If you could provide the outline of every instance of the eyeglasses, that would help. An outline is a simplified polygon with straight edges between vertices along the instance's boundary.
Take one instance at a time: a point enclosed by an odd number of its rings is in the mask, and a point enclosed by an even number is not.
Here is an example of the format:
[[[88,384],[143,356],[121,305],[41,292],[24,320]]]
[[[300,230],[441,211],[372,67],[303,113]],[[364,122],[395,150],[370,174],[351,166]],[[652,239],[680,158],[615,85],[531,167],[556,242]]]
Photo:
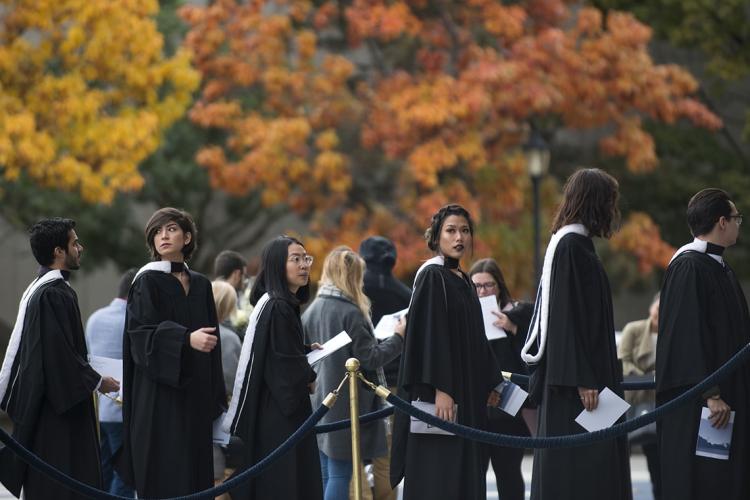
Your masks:
[[[738,226],[742,224],[743,220],[743,215],[738,213],[739,214],[735,214],[727,216],[727,218],[731,219],[733,218],[737,220],[737,224]]]
[[[491,291],[492,290],[496,287],[496,283],[494,282],[488,282],[484,283],[474,283],[474,285],[477,291],[481,291],[483,289],[487,291]]]
[[[314,260],[313,256],[305,254],[305,255],[294,254],[288,257],[288,261],[293,263],[299,266],[304,263],[306,266],[311,266]]]

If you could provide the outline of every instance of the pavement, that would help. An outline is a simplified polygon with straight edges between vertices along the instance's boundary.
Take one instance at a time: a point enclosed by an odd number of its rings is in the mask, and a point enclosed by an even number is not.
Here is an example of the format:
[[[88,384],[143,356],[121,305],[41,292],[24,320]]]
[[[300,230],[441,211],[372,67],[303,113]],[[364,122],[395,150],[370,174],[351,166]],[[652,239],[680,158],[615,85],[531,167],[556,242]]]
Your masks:
[[[633,488],[633,500],[653,500],[650,481],[645,459],[642,454],[636,453],[631,456],[631,477]],[[498,495],[494,473],[490,466],[487,476],[487,500],[498,500]],[[527,488],[526,498],[529,498],[529,488],[531,480],[532,458],[531,454],[526,454],[522,463],[522,469]],[[9,500],[15,498],[4,488],[0,484],[0,500]]]

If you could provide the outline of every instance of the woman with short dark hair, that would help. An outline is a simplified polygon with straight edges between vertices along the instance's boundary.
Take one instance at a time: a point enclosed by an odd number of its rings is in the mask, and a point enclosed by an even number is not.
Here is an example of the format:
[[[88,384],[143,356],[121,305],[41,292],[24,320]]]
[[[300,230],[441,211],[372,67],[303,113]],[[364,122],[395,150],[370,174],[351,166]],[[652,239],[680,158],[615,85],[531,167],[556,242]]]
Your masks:
[[[609,238],[617,223],[618,183],[612,176],[598,169],[580,169],[566,181],[563,198],[552,225],[553,234],[547,249],[532,321],[522,353],[523,359],[535,368],[530,383],[530,391],[534,399],[540,403],[538,433],[542,437],[575,434],[585,432],[574,420],[584,410],[597,409],[600,391],[607,387],[622,397],[622,373],[618,363],[615,342],[611,294],[607,275],[598,257],[592,240],[594,236]],[[580,447],[535,450],[531,492],[531,499],[581,500],[586,499],[631,499],[632,495],[626,437],[621,437]]]
[[[147,244],[153,261],[138,271],[129,292],[123,350],[124,423],[123,448],[117,467],[125,481],[133,486],[140,497],[167,497],[190,494],[213,486],[212,422],[226,409],[226,396],[222,371],[220,342],[216,331],[218,322],[210,281],[204,276],[189,269],[186,263],[197,246],[197,231],[189,213],[173,208],[164,208],[155,212],[147,223],[145,231]]]
[[[441,208],[433,217],[425,236],[429,248],[436,254],[418,270],[408,314],[405,344],[399,378],[399,396],[415,403],[434,405],[433,412],[437,417],[479,429],[486,429],[488,397],[503,378],[486,339],[480,303],[471,280],[460,268],[460,260],[473,245],[474,226],[468,210],[453,204]],[[397,412],[395,418],[391,464],[391,482],[394,487],[404,478],[404,500],[445,498],[450,499],[477,500],[486,498],[485,459],[485,445],[453,435],[436,435],[427,429],[411,428],[408,415]]]
[[[241,438],[244,443],[243,465],[237,469],[236,474],[258,462],[278,447],[305,422],[312,413],[310,394],[314,392],[316,374],[308,363],[306,355],[312,347],[305,345],[299,307],[309,299],[309,275],[313,257],[308,255],[300,240],[287,236],[278,236],[263,248],[261,267],[251,293],[251,302],[254,307],[244,339],[230,407],[224,421],[224,429]],[[311,433],[261,474],[230,492],[234,500],[256,499],[261,500],[314,500],[323,498],[318,446],[315,435]]]

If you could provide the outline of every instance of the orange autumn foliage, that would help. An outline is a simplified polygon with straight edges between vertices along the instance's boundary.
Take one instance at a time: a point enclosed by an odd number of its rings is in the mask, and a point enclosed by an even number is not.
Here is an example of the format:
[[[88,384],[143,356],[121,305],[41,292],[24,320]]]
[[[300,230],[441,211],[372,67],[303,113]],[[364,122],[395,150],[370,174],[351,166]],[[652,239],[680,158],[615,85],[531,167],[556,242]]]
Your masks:
[[[529,184],[521,149],[531,126],[544,129],[550,137],[558,128],[608,130],[599,143],[604,154],[624,157],[631,172],[647,172],[658,166],[654,141],[641,125],[644,118],[673,124],[682,119],[713,130],[722,122],[695,98],[697,83],[691,75],[677,66],[654,64],[647,50],[652,31],[629,14],[584,8],[573,11],[564,0],[525,0],[509,6],[494,0],[361,0],[313,2],[308,0],[251,1],[217,0],[207,7],[188,6],[180,12],[191,28],[185,40],[203,77],[204,87],[190,114],[194,122],[219,132],[220,139],[200,152],[197,160],[209,171],[214,186],[236,196],[259,191],[266,206],[281,204],[310,220],[309,250],[321,255],[335,244],[357,245],[365,234],[385,233],[396,242],[400,257],[398,272],[409,273],[427,254],[421,236],[432,212],[449,201],[463,204],[475,215],[480,233],[495,245],[506,245],[493,236],[499,229],[506,239],[528,234]],[[502,255],[504,268],[527,265],[529,246],[507,245],[516,249],[512,255],[477,241],[474,256]],[[646,247],[651,254],[638,256],[644,262],[658,263],[663,247]],[[527,289],[531,281],[518,276],[509,283],[516,290]]]

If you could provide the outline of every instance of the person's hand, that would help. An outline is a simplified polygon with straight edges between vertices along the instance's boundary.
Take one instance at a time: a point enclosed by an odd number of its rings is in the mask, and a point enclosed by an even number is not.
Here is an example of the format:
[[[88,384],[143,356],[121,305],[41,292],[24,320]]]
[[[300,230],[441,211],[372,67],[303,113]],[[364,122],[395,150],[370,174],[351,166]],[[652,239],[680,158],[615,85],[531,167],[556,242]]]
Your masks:
[[[454,399],[448,394],[436,389],[435,404],[435,415],[440,418],[447,421],[453,422],[455,417],[454,410]]]
[[[310,345],[310,349],[313,350],[320,350],[324,349],[322,345],[322,344],[315,342],[311,344]]]
[[[99,392],[106,394],[119,391],[120,387],[120,383],[115,379],[107,376],[102,378],[101,383],[99,387]]]
[[[707,405],[710,411],[709,420],[712,424],[713,427],[721,429],[725,427],[729,422],[731,411],[730,406],[720,398],[716,399],[709,398],[707,401]]]
[[[493,407],[497,407],[500,401],[500,393],[495,390],[491,390],[493,391],[490,391],[487,403],[487,406]]]
[[[316,382],[314,381],[309,383],[308,384],[308,389],[310,394],[314,394],[315,392],[316,386]]]
[[[508,318],[506,314],[496,311],[492,311],[492,314],[499,318],[493,322],[493,325],[506,331],[513,335],[517,335],[517,326]]]
[[[405,334],[406,324],[406,320],[404,316],[400,316],[398,320],[395,329],[395,333],[403,338],[404,338]]]
[[[213,333],[216,329],[215,327],[204,327],[193,331],[190,335],[190,346],[195,350],[206,353],[211,352],[216,346],[218,339]]]
[[[578,392],[582,403],[584,407],[587,411],[591,411],[595,410],[598,406],[598,395],[599,391],[595,389],[591,389],[580,387],[578,387]]]

